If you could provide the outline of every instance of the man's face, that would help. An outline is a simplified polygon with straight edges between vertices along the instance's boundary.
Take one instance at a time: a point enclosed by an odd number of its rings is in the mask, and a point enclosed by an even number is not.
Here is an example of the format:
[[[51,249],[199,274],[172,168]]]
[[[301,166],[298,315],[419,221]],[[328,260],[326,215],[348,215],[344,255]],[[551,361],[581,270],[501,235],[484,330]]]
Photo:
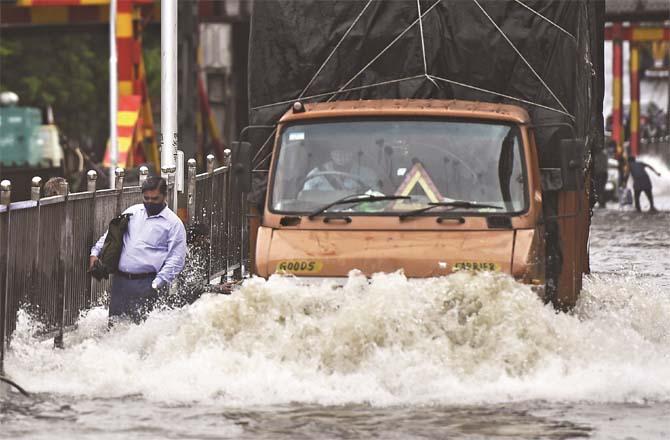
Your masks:
[[[143,193],[143,199],[145,203],[158,204],[164,204],[166,196],[160,193],[159,189],[155,189],[153,190],[145,190]]]

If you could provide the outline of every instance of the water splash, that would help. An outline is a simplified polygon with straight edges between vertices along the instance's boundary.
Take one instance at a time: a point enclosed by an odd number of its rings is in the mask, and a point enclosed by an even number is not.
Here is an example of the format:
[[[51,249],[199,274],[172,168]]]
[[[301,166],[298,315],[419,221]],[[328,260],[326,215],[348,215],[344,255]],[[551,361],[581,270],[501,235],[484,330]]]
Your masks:
[[[623,402],[670,399],[670,299],[643,281],[611,276],[587,278],[584,292],[573,314],[557,314],[527,287],[502,274],[464,272],[441,278],[409,280],[400,273],[376,275],[370,280],[353,271],[342,288],[328,282],[313,286],[297,285],[291,278],[251,279],[232,296],[206,295],[183,309],[154,311],[142,325],[123,324],[108,331],[106,309],[94,308],[80,319],[77,329],[65,337],[66,350],[54,350],[50,342],[33,339],[35,322],[21,316],[7,361],[7,371],[29,390],[90,396],[113,397],[138,394],[152,400],[191,402],[223,399],[230,405],[266,405],[296,402],[325,404],[370,403],[377,405],[437,403],[488,403],[531,399]]]

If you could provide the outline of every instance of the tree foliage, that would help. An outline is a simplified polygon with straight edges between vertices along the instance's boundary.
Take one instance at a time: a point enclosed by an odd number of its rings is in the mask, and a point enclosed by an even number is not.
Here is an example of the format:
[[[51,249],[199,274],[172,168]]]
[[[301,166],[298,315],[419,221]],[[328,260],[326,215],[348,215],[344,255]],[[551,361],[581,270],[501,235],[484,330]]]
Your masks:
[[[98,159],[104,148],[109,129],[108,70],[109,49],[108,37],[105,32],[75,32],[45,31],[12,34],[4,30],[0,46],[0,90],[11,90],[19,95],[19,105],[37,107],[43,110],[51,106],[54,113],[55,121],[62,133],[70,139],[78,141],[81,146],[97,153]]]
[[[154,112],[159,111],[160,107],[161,79],[161,42],[160,25],[150,26],[144,29],[142,42],[148,92],[154,107]]]

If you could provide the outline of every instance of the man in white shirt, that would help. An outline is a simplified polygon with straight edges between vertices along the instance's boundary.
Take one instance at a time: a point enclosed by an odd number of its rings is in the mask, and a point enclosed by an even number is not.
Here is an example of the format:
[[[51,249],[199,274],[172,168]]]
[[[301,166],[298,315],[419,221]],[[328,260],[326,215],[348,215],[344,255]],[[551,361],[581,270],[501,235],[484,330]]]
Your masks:
[[[134,205],[125,210],[123,214],[131,214],[125,234],[117,272],[113,274],[109,313],[110,317],[127,316],[138,322],[153,308],[160,289],[169,286],[184,267],[186,251],[186,233],[181,219],[166,206],[167,188],[166,180],[156,176],[150,176],[141,187],[144,203]],[[106,238],[107,231],[91,249],[90,268],[94,266]]]

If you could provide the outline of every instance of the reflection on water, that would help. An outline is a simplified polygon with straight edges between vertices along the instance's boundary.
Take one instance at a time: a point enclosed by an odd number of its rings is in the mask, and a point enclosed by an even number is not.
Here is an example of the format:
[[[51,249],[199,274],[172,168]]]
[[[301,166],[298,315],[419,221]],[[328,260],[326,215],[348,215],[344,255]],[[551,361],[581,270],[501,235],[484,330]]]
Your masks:
[[[590,254],[592,270],[597,273],[657,279],[658,287],[670,287],[670,274],[667,270],[668,262],[670,258],[670,211],[663,211],[657,214],[638,213],[634,211],[608,210],[595,210],[590,245]]]
[[[243,408],[203,402],[184,404],[150,402],[138,396],[112,399],[85,399],[59,395],[40,395],[28,400],[0,403],[0,438],[52,439],[57,438],[100,439],[156,438],[195,439],[285,439],[316,438],[320,439],[371,438],[398,439],[523,439],[624,438],[645,440],[667,438],[670,432],[665,422],[670,405],[657,403],[597,404],[586,402],[569,403],[538,401],[519,402],[513,405],[503,404],[467,406],[406,406],[376,407],[358,404],[336,406],[296,404]]]

